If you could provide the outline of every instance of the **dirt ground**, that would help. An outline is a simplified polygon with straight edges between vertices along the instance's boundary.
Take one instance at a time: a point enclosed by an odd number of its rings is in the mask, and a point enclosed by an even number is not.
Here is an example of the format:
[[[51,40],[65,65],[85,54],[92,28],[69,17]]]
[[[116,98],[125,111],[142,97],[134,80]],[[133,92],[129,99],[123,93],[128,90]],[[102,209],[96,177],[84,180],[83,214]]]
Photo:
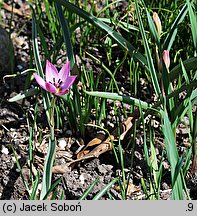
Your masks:
[[[8,78],[5,83],[0,84],[0,200],[6,200],[13,199],[17,200],[24,199],[28,199],[25,187],[13,153],[12,148],[17,152],[23,175],[27,182],[30,182],[28,156],[28,141],[29,131],[26,115],[32,115],[34,107],[34,98],[29,98],[23,101],[13,103],[9,103],[7,100],[18,93],[24,88],[25,76],[13,79]],[[63,174],[53,174],[53,182],[60,177],[63,177],[58,187],[60,195],[64,190],[64,199],[78,199],[94,180],[99,176],[99,181],[87,198],[91,199],[108,183],[119,174],[121,174],[121,170],[118,166],[113,151],[109,151],[101,155],[97,158],[85,160],[78,163],[74,166],[72,170],[68,170]],[[28,20],[25,14],[31,13],[29,9],[22,0],[13,6],[17,9],[14,14],[12,24],[12,36],[15,52],[15,60],[14,73],[26,70],[29,66],[31,39],[31,20]],[[131,186],[128,192],[127,199],[145,199],[145,195],[142,190],[140,180],[141,178],[148,179],[147,170],[144,158],[143,147],[143,141],[139,134],[136,142],[137,144],[134,151],[134,161],[132,173],[129,184]],[[78,137],[73,137],[72,132],[68,129],[58,135],[58,143],[63,141],[72,146],[71,150],[65,150],[58,149],[56,160],[56,164],[61,164],[65,163],[65,158],[71,158],[76,151],[77,146],[80,141]],[[161,199],[168,199],[171,192],[170,185],[170,179],[169,164],[165,161],[164,168],[165,177],[161,186]],[[197,199],[197,175],[193,177],[188,177],[188,186],[190,193],[192,199]],[[42,147],[39,146],[39,150],[35,152],[35,167],[42,172],[43,158],[46,152],[42,152]],[[4,24],[4,28],[8,30],[11,14],[8,7],[4,7],[1,11],[1,16]],[[130,172],[131,158],[129,149],[124,151],[125,163],[125,172],[127,176]],[[110,192],[115,199],[122,199],[118,186],[114,184]],[[48,132],[46,127],[46,140],[43,140],[44,149],[46,149],[47,137]],[[40,115],[40,120],[44,126],[44,119]],[[102,199],[109,199],[107,193]],[[10,5],[10,1],[6,1],[8,6]],[[26,11],[21,15],[19,11]]]

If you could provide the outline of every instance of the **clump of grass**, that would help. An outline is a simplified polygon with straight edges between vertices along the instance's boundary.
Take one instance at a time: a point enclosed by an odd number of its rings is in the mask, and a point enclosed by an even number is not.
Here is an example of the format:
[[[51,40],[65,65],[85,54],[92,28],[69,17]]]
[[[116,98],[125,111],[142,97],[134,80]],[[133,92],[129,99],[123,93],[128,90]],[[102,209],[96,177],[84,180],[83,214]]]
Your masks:
[[[147,6],[143,1],[130,4],[124,15],[117,11],[112,15],[109,8],[118,6],[118,1],[108,4],[99,12],[94,4],[88,10],[88,2],[76,4],[63,0],[56,0],[51,3],[44,0],[46,16],[43,15],[39,1],[35,1],[36,8],[32,10],[32,39],[36,71],[43,75],[43,66],[48,58],[54,63],[58,58],[60,49],[65,49],[67,58],[71,63],[72,72],[77,74],[81,85],[80,89],[76,83],[69,94],[58,99],[58,104],[55,108],[55,121],[58,128],[62,129],[64,125],[64,116],[68,119],[70,126],[74,133],[84,138],[86,134],[86,126],[94,109],[96,110],[96,123],[100,125],[102,120],[106,118],[106,100],[109,99],[123,103],[129,104],[131,114],[136,108],[140,114],[132,131],[131,164],[129,176],[124,173],[125,165],[122,142],[118,139],[118,146],[115,150],[116,154],[116,162],[121,169],[121,175],[111,181],[94,199],[98,199],[106,193],[112,198],[108,190],[117,180],[121,189],[122,199],[127,199],[127,187],[132,173],[136,136],[138,129],[143,136],[144,158],[148,172],[148,179],[140,179],[146,199],[160,199],[160,191],[163,178],[163,160],[165,156],[170,166],[171,180],[171,200],[191,199],[187,187],[186,177],[190,170],[190,163],[193,172],[196,162],[196,138],[197,125],[196,115],[191,110],[196,105],[197,93],[196,89],[197,65],[196,53],[197,49],[196,18],[193,1],[183,1],[179,4],[173,2],[167,6],[164,1],[157,5],[153,2]],[[190,145],[182,156],[178,150],[177,135],[176,131],[184,116],[189,118],[188,133]],[[158,131],[163,138],[163,145],[159,159],[156,153],[155,130],[145,120],[147,115],[156,116],[160,119],[160,126]],[[138,87],[141,78],[145,79],[151,88],[151,103],[141,99],[142,93]],[[121,92],[121,87],[124,87],[124,83],[119,84],[118,76],[126,70],[128,75],[130,92],[126,95]],[[51,95],[46,92],[42,92],[42,96],[46,115],[49,120],[49,112],[51,104]],[[37,129],[36,114],[31,126],[29,151],[30,161],[33,164],[32,151],[33,131]],[[184,28],[189,38],[189,43],[184,51],[182,46],[184,42],[180,28],[182,24],[191,26],[190,30]],[[12,101],[39,94],[38,88],[27,89],[23,94],[11,99]],[[158,32],[151,14],[156,10],[161,19],[162,32]],[[100,71],[96,75],[92,68],[88,70],[83,62],[86,58],[91,59]],[[40,176],[39,171],[36,178],[32,180],[33,191],[30,195],[30,199],[34,199]],[[45,40],[45,30],[52,37],[53,47],[49,50],[48,45]],[[97,178],[80,199],[85,199],[98,182]],[[59,184],[59,179],[55,184],[48,188],[42,199],[46,197]],[[76,53],[82,58],[81,68],[77,68],[75,57]],[[46,173],[51,173],[53,159],[51,160]],[[169,51],[168,65],[163,55]],[[43,62],[41,62],[39,49],[43,49]],[[185,91],[185,96],[182,101],[179,95]],[[129,22],[129,18],[132,14],[132,26]],[[80,38],[77,38],[77,30],[80,30]],[[107,86],[106,81],[106,76],[110,80]],[[98,55],[101,48],[103,56]],[[98,53],[93,53],[94,49],[98,49]],[[129,114],[124,109],[125,117]],[[38,36],[41,44],[38,47]],[[118,22],[115,17],[121,17]],[[130,40],[131,35],[136,40]],[[52,140],[55,146],[54,136]],[[47,28],[44,26],[47,21]],[[192,54],[190,50],[195,50]]]

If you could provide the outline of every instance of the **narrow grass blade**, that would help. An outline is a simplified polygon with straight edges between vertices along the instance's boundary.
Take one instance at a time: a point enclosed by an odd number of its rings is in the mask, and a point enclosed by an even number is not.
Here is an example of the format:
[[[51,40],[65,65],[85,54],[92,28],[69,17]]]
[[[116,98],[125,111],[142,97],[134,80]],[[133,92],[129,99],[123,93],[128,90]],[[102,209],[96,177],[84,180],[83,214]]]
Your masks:
[[[160,47],[160,39],[159,35],[157,31],[154,23],[151,16],[150,15],[150,14],[146,8],[147,19],[148,17],[148,22],[150,30],[151,33],[158,47]]]
[[[179,14],[176,18],[172,25],[170,30],[166,37],[166,38],[163,45],[163,50],[169,50],[169,52],[171,48],[176,36],[177,32],[178,26],[184,19],[187,13],[187,4],[185,4],[181,10]]]
[[[151,128],[149,129],[150,133],[150,141],[151,157],[151,164],[153,176],[154,178],[154,182],[156,186],[157,191],[159,187],[159,180],[158,182],[159,176],[158,178],[159,174],[158,171],[159,171],[157,159],[155,146],[154,146],[153,142],[153,138]]]
[[[189,11],[189,15],[191,26],[192,35],[193,39],[194,47],[195,52],[194,53],[195,57],[197,54],[197,14],[195,13],[194,12],[192,8],[191,4],[189,0],[187,0],[187,3]]]
[[[58,199],[57,195],[58,197],[58,192],[60,192],[56,189],[52,194],[51,198],[49,199],[52,200],[57,200]]]
[[[183,177],[186,177],[186,175],[191,163],[192,153],[192,146],[187,153],[186,156],[185,162],[183,166]]]
[[[39,92],[39,90],[36,86],[35,88],[33,88],[26,90],[22,93],[17,94],[17,95],[7,100],[10,102],[15,102],[22,99],[35,95]]]
[[[64,198],[65,193],[63,189],[62,192],[59,198],[59,200],[63,200]]]
[[[142,36],[142,38],[143,40],[146,53],[148,66],[152,81],[152,82],[155,92],[158,98],[161,94],[161,91],[158,80],[157,75],[155,70],[151,53],[149,47],[145,32],[143,25],[142,19],[141,18],[139,9],[138,2],[139,1],[135,0],[136,8],[136,13],[138,20],[140,29]]]
[[[53,183],[51,187],[49,189],[44,197],[44,199],[47,199],[51,192],[55,189],[57,185],[61,182],[62,178],[59,178],[59,179],[54,182],[56,183]]]
[[[116,93],[102,92],[95,91],[89,92],[84,90],[84,92],[92,96],[105,98],[108,99],[117,100],[131,105],[138,106],[138,107],[141,106],[142,108],[146,110],[149,109],[153,111],[159,112],[160,111],[152,107],[152,105],[148,104],[148,103],[132,97],[120,95]]]
[[[32,21],[32,38],[33,50],[36,66],[38,73],[40,76],[44,77],[43,69],[42,66],[39,54],[38,42],[37,38],[37,34],[36,19],[34,12],[33,10]]]
[[[192,57],[188,59],[184,61],[183,60],[183,64],[185,68],[187,71],[192,70],[196,70],[197,68],[197,57]],[[170,72],[169,77],[170,81],[174,81],[173,80],[178,78],[178,77],[182,72],[182,66],[183,65],[179,64],[173,68]]]
[[[98,18],[99,20],[107,24],[113,24],[118,26],[127,32],[130,33],[130,29],[131,31],[135,31],[139,32],[139,28],[135,26],[125,22],[118,20],[118,21],[110,19],[111,18],[104,18],[100,17],[102,18]]]
[[[102,189],[101,190],[99,193],[97,193],[93,199],[94,200],[98,200],[111,188],[113,184],[115,184],[118,179],[118,177],[114,179],[109,183]]]
[[[183,101],[177,106],[174,109],[172,120],[174,127],[176,127],[179,123],[188,110],[190,106],[189,106],[191,102],[191,105],[194,105],[196,102],[197,104],[197,89],[192,90],[194,89],[192,88],[196,85],[192,86],[192,82],[190,82],[187,72],[181,60],[181,64],[182,72],[183,74],[188,87],[187,91],[187,95],[185,97],[184,101]]]
[[[36,20],[33,8],[31,8],[33,13],[32,18],[32,36],[33,50],[36,66],[38,73],[41,77],[44,77],[43,69],[42,66],[39,54],[38,44],[37,35]],[[50,111],[50,101],[48,92],[41,90],[41,92],[43,97],[44,109],[45,107],[48,122],[50,125],[49,109]]]
[[[55,154],[56,145],[56,141],[53,134],[52,134],[49,140],[49,143],[47,155],[45,161],[45,165],[43,175],[42,187],[40,197],[41,200],[45,199],[47,195],[48,194],[51,187],[52,170]],[[53,133],[55,133],[51,131],[53,130],[50,131]]]
[[[121,192],[123,200],[127,199],[126,198],[126,186],[127,188],[126,181],[125,171],[125,167],[124,163],[125,164],[124,160],[123,151],[121,144],[121,142],[120,138],[118,140],[118,150],[120,161],[120,166],[122,170],[122,179],[123,185],[122,183],[122,188]],[[119,133],[118,137],[120,137],[120,132]],[[121,186],[121,183],[120,184]]]
[[[100,10],[97,15],[97,17],[101,14],[108,9],[110,9],[111,6],[124,1],[125,0],[117,0],[113,1],[111,3],[107,3],[105,7]]]
[[[45,37],[39,25],[36,26],[38,34],[40,38],[41,43],[44,53],[45,58],[48,59],[49,59],[50,56],[49,53],[47,44],[45,40]]]
[[[71,41],[69,28],[67,20],[66,20],[63,12],[62,7],[59,3],[54,4],[56,5],[56,10],[58,15],[59,21],[61,25],[63,33],[63,36],[66,47],[66,49],[69,61],[70,61],[70,65],[71,69],[72,69],[75,63],[74,52],[73,54],[73,49]]]
[[[40,172],[37,172],[36,178],[32,187],[32,192],[30,198],[30,200],[37,200],[37,194],[36,194],[39,182],[40,178]]]
[[[88,196],[95,186],[99,181],[99,177],[94,180],[94,181],[87,189],[84,193],[79,199],[79,200],[83,200]]]
[[[163,165],[162,161],[163,163],[164,154],[164,150],[162,150],[161,158],[160,161],[161,161],[159,167],[159,169],[157,175],[157,182],[158,186],[157,191],[157,199],[159,199],[160,193],[161,180],[163,175],[162,176],[163,172]]]
[[[184,77],[187,84],[191,83],[190,82],[187,72],[183,64],[182,60],[180,61],[183,74]]]
[[[177,177],[176,174],[177,176],[176,167],[176,166],[178,162],[178,153],[176,145],[176,143],[172,128],[167,113],[166,109],[164,112],[164,120],[163,131],[165,139],[165,143],[168,161],[169,161],[171,168],[171,175],[172,185],[174,183],[174,184],[172,190],[172,199],[177,200],[182,200],[184,199],[183,188],[183,184],[180,173],[179,172]],[[174,179],[176,179],[176,180],[175,184],[174,181],[173,183]]]
[[[12,145],[11,146],[14,156],[14,159],[15,157],[17,167],[19,170],[20,171],[22,180],[28,193],[29,194],[30,194],[30,190],[28,184],[28,183],[25,178],[22,171],[22,168],[19,161],[17,153]]]
[[[143,190],[145,194],[146,200],[149,196],[146,184],[143,177],[142,179],[141,177],[141,183]]]
[[[137,50],[134,46],[117,32],[115,31],[110,27],[106,24],[90,14],[71,3],[65,0],[55,0],[55,2],[57,2],[65,7],[70,11],[77,14],[78,15],[83,18],[90,23],[91,23],[97,27],[104,31],[114,39],[129,55],[133,57],[138,61],[148,70],[146,58],[139,52]]]
[[[176,182],[178,176],[179,176],[182,166],[183,166],[184,158],[182,155],[178,160],[176,166],[175,165],[175,170],[174,177],[172,181],[172,187],[174,187],[174,185]]]

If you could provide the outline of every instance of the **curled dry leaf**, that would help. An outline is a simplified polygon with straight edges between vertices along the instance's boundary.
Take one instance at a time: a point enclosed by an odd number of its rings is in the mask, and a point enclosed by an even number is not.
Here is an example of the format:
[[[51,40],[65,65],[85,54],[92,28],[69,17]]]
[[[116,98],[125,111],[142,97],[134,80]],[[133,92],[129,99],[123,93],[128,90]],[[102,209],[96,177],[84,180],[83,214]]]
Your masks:
[[[105,134],[101,133],[98,133],[95,138],[90,141],[84,148],[82,151],[77,154],[77,159],[78,159],[82,157],[90,152],[90,150],[85,150],[89,147],[90,147],[101,144],[104,139],[105,139]]]
[[[105,136],[102,134],[97,135],[97,137],[90,141],[82,151],[78,153],[77,157],[78,159],[82,157],[86,154],[92,154],[96,156],[94,157],[98,157],[101,154],[107,151],[112,150],[112,142],[116,140],[117,138],[118,132],[118,128],[116,128],[111,134],[111,136],[109,137],[104,141]],[[121,125],[121,132],[120,139],[123,140],[128,132],[131,130],[134,124],[134,122],[139,116],[139,111],[138,109],[133,112],[132,116],[128,117]],[[100,145],[91,151],[87,151],[87,148],[95,145]],[[105,145],[102,145],[103,144]]]
[[[63,173],[67,171],[70,166],[71,170],[73,166],[74,167],[75,164],[86,159],[88,159],[98,157],[102,154],[108,151],[112,150],[113,143],[117,138],[118,133],[118,129],[116,128],[107,139],[105,139],[105,135],[97,134],[97,137],[90,141],[82,151],[77,154],[77,159],[63,165],[60,165],[53,167],[53,173]],[[133,112],[132,116],[128,117],[122,124],[121,131],[120,139],[124,139],[125,135],[131,130],[134,124],[134,122],[138,117],[139,119],[139,110],[137,109]],[[87,148],[94,146],[96,145],[96,147],[92,150],[88,150]]]
[[[127,196],[131,196],[133,193],[138,192],[142,189],[141,188],[140,186],[136,186],[132,183],[129,183],[127,189],[127,194],[126,192]],[[114,186],[114,189],[118,192],[120,192],[120,186]]]

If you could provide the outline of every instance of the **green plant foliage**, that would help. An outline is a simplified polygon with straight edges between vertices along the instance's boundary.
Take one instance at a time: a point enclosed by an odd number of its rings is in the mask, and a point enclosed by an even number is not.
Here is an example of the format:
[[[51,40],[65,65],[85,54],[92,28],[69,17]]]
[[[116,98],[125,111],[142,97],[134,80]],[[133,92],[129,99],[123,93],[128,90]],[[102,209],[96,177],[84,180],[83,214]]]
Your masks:
[[[187,176],[194,166],[196,158],[197,116],[193,111],[197,106],[197,27],[196,4],[194,0],[166,1],[103,1],[104,6],[98,10],[97,3],[93,4],[88,1],[69,1],[65,0],[43,1],[45,12],[43,13],[40,0],[29,2],[32,12],[32,46],[31,69],[19,74],[4,77],[4,80],[28,74],[25,90],[7,101],[14,102],[30,97],[36,99],[33,119],[30,123],[29,139],[30,187],[23,176],[23,180],[30,199],[58,199],[63,199],[65,191],[59,195],[58,185],[62,182],[60,178],[52,184],[52,169],[55,161],[56,143],[56,129],[64,131],[66,120],[76,139],[89,140],[87,126],[94,126],[95,131],[102,128],[110,136],[107,126],[108,108],[112,106],[116,125],[116,141],[112,140],[112,150],[115,157],[115,163],[119,167],[121,174],[115,174],[114,178],[94,196],[92,200],[98,200],[107,196],[111,199],[115,199],[109,190],[117,183],[120,189],[121,199],[128,199],[127,191],[131,179],[134,175],[136,140],[139,135],[142,139],[142,159],[146,165],[147,170],[146,177],[142,176],[140,180],[145,199],[156,200],[161,199],[161,186],[165,177],[166,171],[163,165],[164,159],[169,164],[171,199],[176,200],[191,199],[187,185]],[[32,76],[33,71],[44,77],[44,67],[47,59],[55,64],[66,57],[71,63],[71,74],[77,75],[77,80],[68,93],[56,99],[49,93],[35,86]],[[42,129],[37,122],[38,99],[41,93],[47,125],[50,135],[48,141],[48,151],[46,155],[43,176],[39,170],[34,177],[32,171],[34,160],[34,138],[37,131],[41,131],[39,141],[43,139]],[[122,123],[121,117],[127,118],[132,115],[136,110],[139,114],[129,131],[131,135],[126,138],[126,144],[120,139]],[[181,123],[186,126],[189,145],[185,149],[184,153],[179,152],[179,135],[177,131]],[[84,201],[101,179],[97,177],[79,199]],[[161,20],[162,32],[158,32],[152,17],[156,10]],[[169,51],[169,68],[165,62],[162,55]],[[156,129],[151,124],[151,120],[156,117],[160,126]],[[131,160],[129,168],[125,160],[125,153],[129,154]],[[40,198],[37,194],[39,182],[43,182]],[[161,138],[162,143],[158,149],[157,136]],[[22,173],[20,164],[17,159],[17,165]],[[189,123],[185,124],[185,117]],[[16,152],[13,150],[15,157],[17,158]],[[124,108],[129,104],[129,109]],[[149,95],[147,99],[145,93]]]

